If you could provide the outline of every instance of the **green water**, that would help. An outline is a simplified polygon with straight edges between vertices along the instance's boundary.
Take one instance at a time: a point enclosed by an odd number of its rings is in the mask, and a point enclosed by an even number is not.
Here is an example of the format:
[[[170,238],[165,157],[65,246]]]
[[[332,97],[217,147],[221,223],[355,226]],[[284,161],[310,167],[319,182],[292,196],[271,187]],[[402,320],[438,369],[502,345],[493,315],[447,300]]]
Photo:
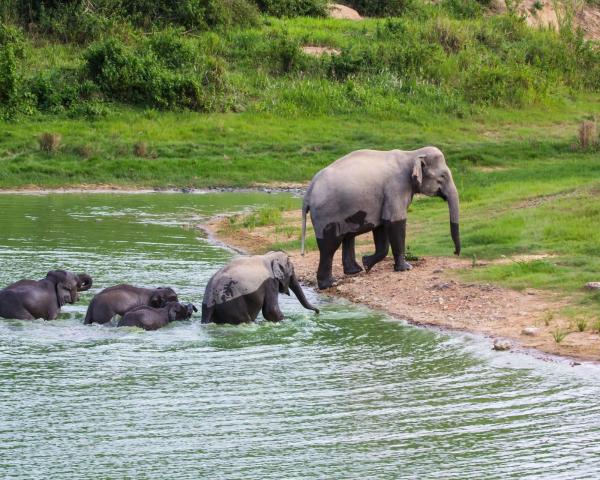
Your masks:
[[[155,332],[82,325],[87,303],[96,291],[121,281],[150,286],[173,286],[183,299],[199,306],[206,281],[234,253],[210,243],[190,226],[213,214],[235,211],[261,204],[293,201],[289,197],[263,194],[210,194],[66,195],[41,196],[0,195],[0,286],[21,278],[39,278],[55,267],[93,274],[95,286],[53,322],[0,320],[0,479],[146,479],[439,478],[598,478],[600,471],[600,368],[547,362],[516,354],[492,353],[486,341],[470,336],[448,335],[404,325],[371,311],[306,292],[310,300],[322,308],[319,317],[303,309],[292,299],[282,296],[281,305],[287,319],[282,323],[226,327],[200,325],[198,316]]]

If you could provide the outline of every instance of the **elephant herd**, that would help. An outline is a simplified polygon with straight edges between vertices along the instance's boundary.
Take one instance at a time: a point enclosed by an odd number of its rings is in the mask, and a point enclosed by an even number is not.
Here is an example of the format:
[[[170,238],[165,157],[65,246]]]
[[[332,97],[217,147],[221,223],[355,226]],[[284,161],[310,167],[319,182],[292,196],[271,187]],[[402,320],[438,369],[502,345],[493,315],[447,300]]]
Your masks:
[[[405,258],[406,219],[409,206],[415,194],[440,197],[448,203],[451,235],[456,255],[460,255],[459,216],[458,192],[442,152],[433,146],[411,151],[393,150],[389,151],[359,150],[342,157],[316,174],[308,186],[302,206],[302,254],[304,254],[307,214],[310,213],[319,252],[319,262],[316,274],[318,287],[324,289],[333,286],[332,265],[335,252],[342,246],[342,262],[344,274],[350,275],[369,270],[386,257],[391,245],[395,271],[405,271],[412,268]],[[278,303],[278,295],[293,292],[304,308],[319,312],[306,298],[297,278],[288,255],[283,252],[270,252],[266,254],[237,258],[215,273],[207,284],[202,304],[202,323],[240,323],[254,321],[260,311],[269,322],[284,319]],[[84,324],[109,322],[117,315],[121,317],[117,326],[135,326],[154,331],[176,320],[189,319],[197,309],[193,304],[181,304],[176,293],[172,288],[147,289],[124,284],[104,289],[93,297],[86,314]],[[63,305],[77,302],[79,292],[89,290],[92,285],[92,277],[85,273],[77,274],[63,270],[52,270],[42,280],[21,280],[0,290],[0,318],[55,320]],[[362,267],[356,262],[355,237],[366,232],[373,232],[375,253],[362,257]]]
[[[304,307],[319,313],[318,309],[309,303],[295,275],[292,263],[285,252],[270,252],[264,255],[237,258],[215,273],[207,285],[202,307],[202,323],[225,323],[236,324],[253,321],[261,310],[265,319],[271,321],[280,321],[284,318],[278,304],[278,293],[290,294],[290,288]],[[121,284],[102,290],[93,297],[87,309],[84,324],[106,324],[119,315],[118,326],[138,327],[147,330],[156,330],[174,321],[189,319],[197,309],[192,303],[180,304],[177,293],[170,287],[144,288]],[[63,270],[52,270],[42,280],[21,280],[0,290],[0,317],[27,320],[39,319],[56,320],[61,307],[68,303],[75,303],[79,297],[78,293],[92,287],[92,277],[86,273],[77,274]]]

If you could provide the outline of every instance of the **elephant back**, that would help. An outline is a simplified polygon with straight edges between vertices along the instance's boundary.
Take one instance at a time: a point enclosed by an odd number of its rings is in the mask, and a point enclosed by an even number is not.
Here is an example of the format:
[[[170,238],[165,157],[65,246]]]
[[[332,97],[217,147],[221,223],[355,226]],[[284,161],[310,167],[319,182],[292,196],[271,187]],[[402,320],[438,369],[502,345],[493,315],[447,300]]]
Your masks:
[[[208,283],[204,295],[203,302],[207,307],[211,307],[257,291],[269,278],[272,278],[272,271],[266,266],[262,256],[254,256],[252,257],[244,257],[236,259],[215,273]]]

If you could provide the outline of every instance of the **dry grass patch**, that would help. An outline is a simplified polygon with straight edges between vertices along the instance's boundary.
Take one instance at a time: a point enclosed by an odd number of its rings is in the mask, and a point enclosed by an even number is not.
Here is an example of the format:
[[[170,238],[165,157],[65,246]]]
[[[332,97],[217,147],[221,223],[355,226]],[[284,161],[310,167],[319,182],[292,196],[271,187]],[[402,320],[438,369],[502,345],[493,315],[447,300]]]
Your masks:
[[[62,138],[60,134],[47,132],[42,134],[38,137],[39,149],[45,152],[52,153],[58,151],[61,145]]]

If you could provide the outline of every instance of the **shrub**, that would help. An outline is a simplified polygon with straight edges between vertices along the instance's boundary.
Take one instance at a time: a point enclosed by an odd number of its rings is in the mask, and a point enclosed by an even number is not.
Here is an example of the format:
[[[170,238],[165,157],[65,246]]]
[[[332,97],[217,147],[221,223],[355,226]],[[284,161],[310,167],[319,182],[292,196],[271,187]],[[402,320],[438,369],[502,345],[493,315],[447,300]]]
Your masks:
[[[325,17],[328,13],[328,0],[254,0],[261,11],[270,15],[281,17],[311,16],[320,17]]]
[[[358,11],[363,15],[370,17],[378,17],[401,16],[405,14],[415,7],[416,1],[414,0],[352,0],[347,3]]]
[[[38,142],[40,149],[45,152],[52,153],[57,151],[60,147],[62,138],[60,134],[54,133],[47,133],[49,132],[41,134],[38,138]]]
[[[141,141],[134,143],[133,151],[135,156],[138,157],[146,157],[148,154],[148,146],[146,142]]]
[[[552,333],[553,338],[557,344],[561,343],[568,334],[568,332],[564,330],[559,329],[555,329]]]
[[[107,98],[120,100],[124,102],[160,108],[185,108],[201,111],[210,111],[222,109],[225,102],[223,98],[227,88],[225,69],[221,61],[211,58],[205,58],[200,62],[193,64],[193,68],[176,70],[165,65],[152,49],[144,45],[135,49],[114,39],[92,44],[85,53],[86,73],[89,79],[93,81]],[[180,57],[175,63],[181,63]]]
[[[491,67],[474,65],[465,75],[462,86],[465,97],[468,101],[485,105],[512,106],[521,107],[532,103],[546,95],[547,85],[544,79],[525,67],[500,65]]]
[[[13,27],[0,23],[0,112],[9,117],[14,115],[19,108],[22,80],[18,70],[17,60],[23,57],[24,44],[21,31]]]
[[[596,121],[584,120],[580,126],[579,131],[579,147],[583,149],[587,149],[594,146],[598,145],[598,135]]]

